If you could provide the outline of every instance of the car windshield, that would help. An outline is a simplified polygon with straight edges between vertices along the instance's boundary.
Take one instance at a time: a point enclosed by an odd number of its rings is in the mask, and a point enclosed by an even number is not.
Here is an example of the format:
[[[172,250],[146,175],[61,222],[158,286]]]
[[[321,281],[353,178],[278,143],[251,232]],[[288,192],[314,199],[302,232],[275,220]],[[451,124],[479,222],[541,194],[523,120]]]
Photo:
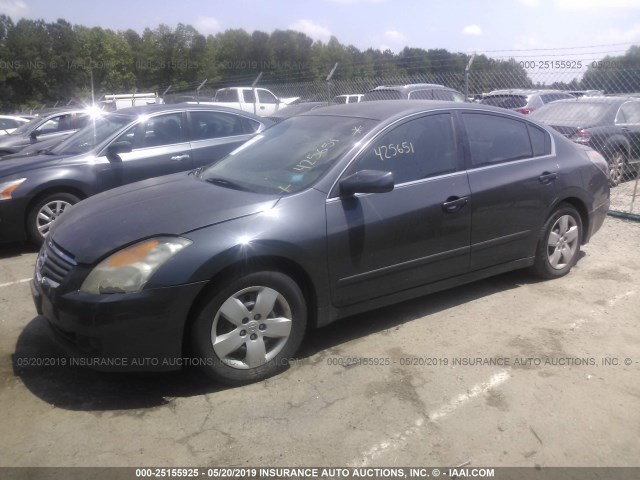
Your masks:
[[[492,95],[486,97],[481,100],[481,104],[493,106],[510,109],[515,108],[519,108],[524,107],[527,103],[527,97],[519,95]]]
[[[319,115],[294,117],[276,125],[251,139],[222,160],[203,171],[200,176],[203,180],[219,185],[241,190],[272,194],[290,194],[304,189],[312,184],[347,151],[357,143],[378,122],[368,119]]]
[[[389,100],[403,99],[403,95],[400,91],[391,89],[386,89],[382,90],[376,90],[368,92],[364,95],[361,101]]]
[[[134,117],[128,115],[114,114],[98,117],[94,117],[87,126],[77,132],[52,150],[52,153],[62,155],[77,155],[91,151],[107,139],[113,134],[133,121]]]
[[[11,135],[19,135],[17,136],[23,135],[29,132],[42,120],[42,117],[37,117],[23,124],[22,124],[17,128],[11,132]]]
[[[611,106],[607,104],[601,103],[573,102],[555,102],[547,104],[531,113],[532,118],[551,125],[576,124],[574,123],[585,124],[592,124],[599,123]]]

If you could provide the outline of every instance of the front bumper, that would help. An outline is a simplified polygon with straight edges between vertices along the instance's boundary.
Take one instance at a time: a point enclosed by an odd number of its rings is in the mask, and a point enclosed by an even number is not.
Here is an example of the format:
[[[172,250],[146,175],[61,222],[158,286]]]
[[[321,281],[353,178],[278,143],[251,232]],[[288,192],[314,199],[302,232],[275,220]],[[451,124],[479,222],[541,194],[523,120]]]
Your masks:
[[[31,283],[32,295],[37,312],[48,320],[53,339],[71,356],[71,364],[107,371],[146,371],[175,370],[189,364],[190,359],[183,358],[183,337],[189,313],[195,299],[207,282],[147,290],[130,294],[92,295],[76,291],[59,294],[56,289],[35,279]]]

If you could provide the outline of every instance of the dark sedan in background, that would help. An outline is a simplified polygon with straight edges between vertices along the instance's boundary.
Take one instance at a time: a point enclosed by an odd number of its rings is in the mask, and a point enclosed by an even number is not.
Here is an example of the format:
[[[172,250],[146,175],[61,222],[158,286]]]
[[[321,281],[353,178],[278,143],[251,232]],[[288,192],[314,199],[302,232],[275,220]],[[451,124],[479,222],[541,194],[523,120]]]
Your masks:
[[[635,175],[640,164],[640,99],[628,97],[585,97],[577,99],[557,101],[544,106],[532,113],[533,118],[552,127],[574,142],[590,147],[598,151],[606,158],[609,165],[611,186],[616,186],[627,176]]]
[[[9,158],[0,161],[0,242],[21,241],[28,238],[40,245],[55,220],[70,206],[89,196],[115,187],[149,178],[202,167],[220,159],[272,123],[251,114],[221,107],[178,104],[150,106],[125,109],[93,119],[88,126],[46,152],[32,156]]]
[[[236,385],[262,379],[284,368],[299,346],[306,331],[350,315],[526,266],[545,279],[566,275],[578,259],[580,249],[602,225],[610,203],[606,163],[599,153],[576,144],[519,114],[500,109],[460,103],[403,100],[359,103],[314,110],[285,120],[260,133],[219,162],[196,174],[175,174],[119,188],[85,200],[55,222],[38,257],[32,291],[37,311],[48,319],[56,339],[73,354],[90,357],[95,368],[173,369],[196,364],[218,381]]]
[[[40,142],[50,142],[56,140],[60,140],[74,133],[86,125],[94,113],[86,109],[68,108],[62,109],[54,109],[44,113],[19,127],[7,134],[0,137],[0,157],[17,153],[26,147],[32,146]]]

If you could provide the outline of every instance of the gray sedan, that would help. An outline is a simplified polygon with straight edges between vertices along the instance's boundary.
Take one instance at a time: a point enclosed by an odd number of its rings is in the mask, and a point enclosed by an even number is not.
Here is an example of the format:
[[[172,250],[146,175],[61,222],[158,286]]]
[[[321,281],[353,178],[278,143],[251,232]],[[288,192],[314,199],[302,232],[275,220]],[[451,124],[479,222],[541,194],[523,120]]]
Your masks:
[[[87,126],[51,149],[32,156],[9,158],[0,161],[0,243],[28,239],[41,244],[53,221],[72,205],[89,196],[122,185],[153,177],[194,169],[208,165],[220,159],[257,133],[265,129],[271,122],[248,113],[221,107],[189,105],[150,106],[126,109],[100,117],[93,118]]]

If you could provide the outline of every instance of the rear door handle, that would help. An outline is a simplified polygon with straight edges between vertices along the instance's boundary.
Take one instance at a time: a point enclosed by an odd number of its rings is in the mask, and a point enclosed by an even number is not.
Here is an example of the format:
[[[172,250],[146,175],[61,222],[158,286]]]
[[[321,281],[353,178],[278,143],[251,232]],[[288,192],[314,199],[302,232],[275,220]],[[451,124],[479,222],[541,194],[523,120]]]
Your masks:
[[[170,159],[173,161],[180,161],[191,158],[189,154],[182,154],[180,155],[176,155],[171,157]]]
[[[539,181],[543,184],[548,184],[552,182],[557,179],[557,174],[555,173],[545,172],[539,176]]]
[[[460,197],[452,196],[447,198],[447,200],[442,204],[442,208],[445,213],[454,213],[462,209],[469,201],[468,197]]]

